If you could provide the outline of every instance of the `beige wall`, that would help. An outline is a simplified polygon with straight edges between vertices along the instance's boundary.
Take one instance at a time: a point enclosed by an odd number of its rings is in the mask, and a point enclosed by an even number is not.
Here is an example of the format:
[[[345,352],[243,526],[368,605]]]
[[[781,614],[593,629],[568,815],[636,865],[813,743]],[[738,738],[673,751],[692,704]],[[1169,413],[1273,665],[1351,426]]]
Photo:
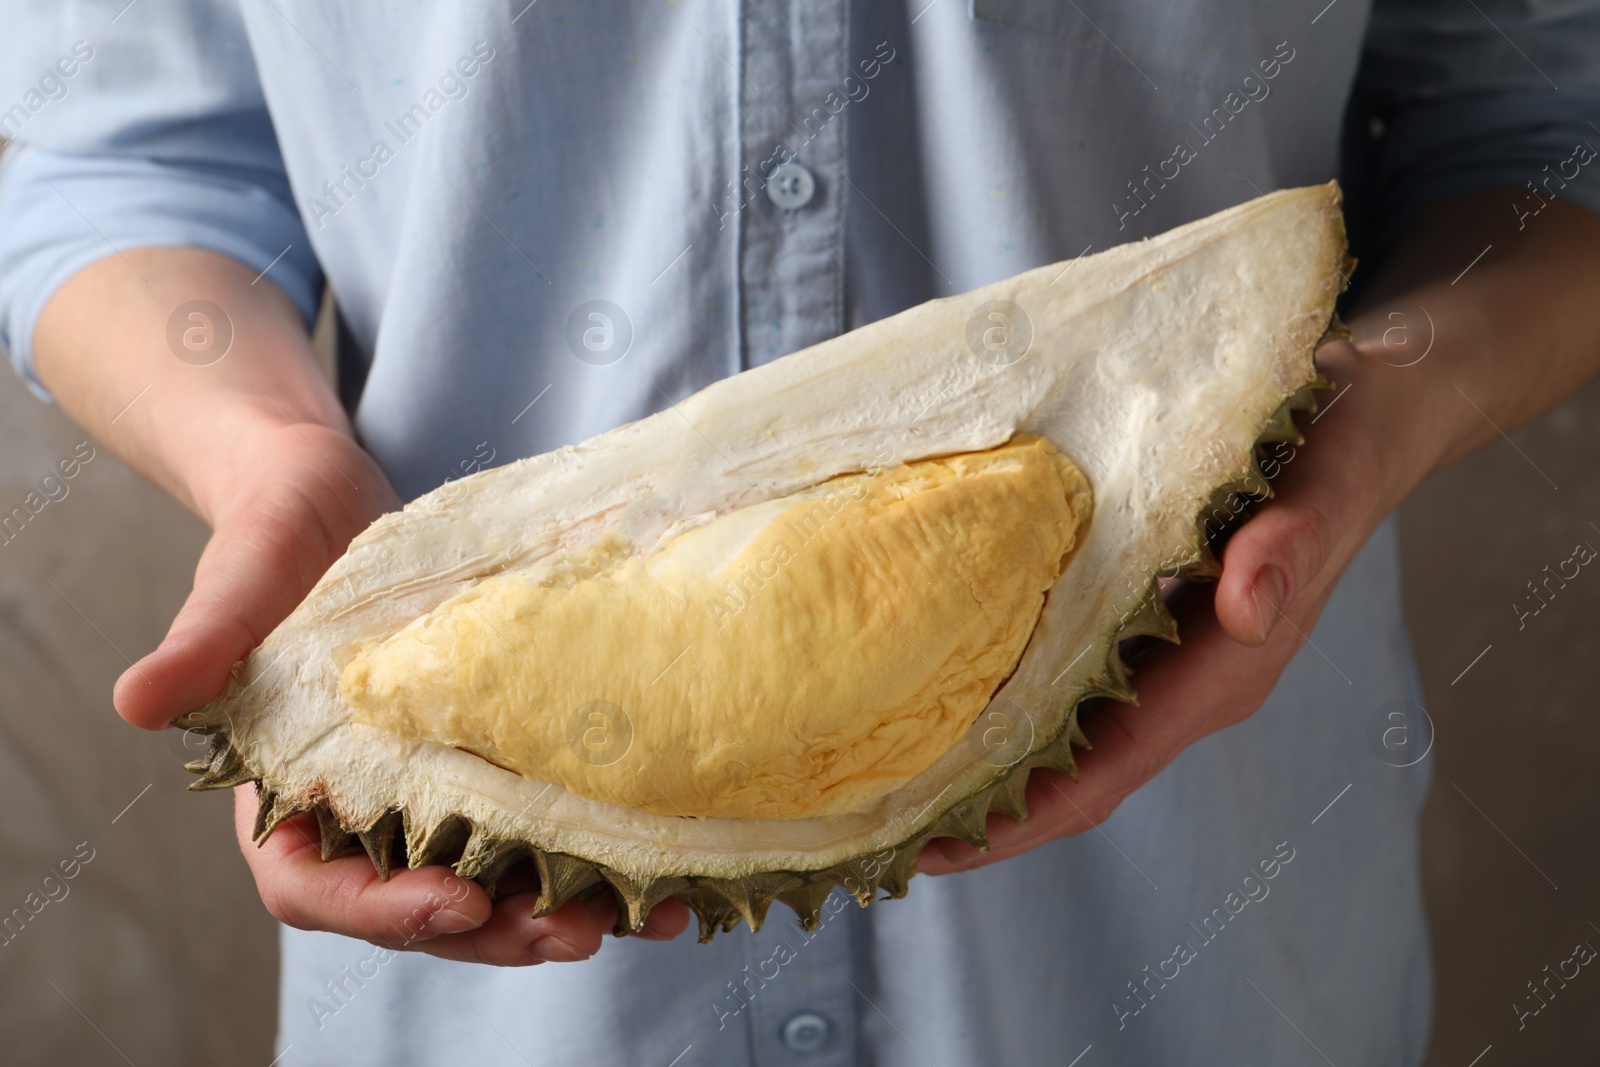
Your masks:
[[[268,1064],[275,1016],[276,951],[272,924],[255,901],[233,843],[226,794],[191,794],[170,734],[147,734],[122,724],[110,706],[110,687],[128,661],[156,644],[185,594],[206,533],[201,525],[102,449],[65,484],[68,495],[47,505],[0,550],[0,813],[0,915],[45,897],[43,879],[79,850],[93,858],[10,940],[0,945],[0,1062],[11,1064]],[[58,412],[29,396],[8,370],[0,369],[0,514],[8,512],[86,438]]]
[[[1594,844],[1600,832],[1600,716],[1596,715],[1600,660],[1600,560],[1586,567],[1539,612],[1520,631],[1513,603],[1530,603],[1526,583],[1556,570],[1581,540],[1600,550],[1600,385],[1595,385],[1536,424],[1436,477],[1413,498],[1402,521],[1407,614],[1437,736],[1434,784],[1425,820],[1425,870],[1435,938],[1438,996],[1433,1065],[1464,1067],[1492,1043],[1480,1066],[1595,1062],[1600,1037],[1600,962],[1585,968],[1538,1013],[1519,1030],[1513,1003],[1529,1004],[1526,983],[1558,968],[1580,941],[1599,949],[1600,869]],[[1459,673],[1487,646],[1490,650],[1462,677]]]
[[[84,842],[94,857],[0,952],[0,1062],[24,1064],[268,1064],[276,972],[273,928],[252,894],[229,831],[227,797],[185,793],[186,776],[167,736],[139,734],[116,720],[107,695],[124,664],[156,643],[184,594],[205,533],[198,523],[102,451],[69,482],[69,496],[44,508],[0,554],[0,812],[0,913],[19,906]],[[1406,594],[1430,711],[1437,726],[1434,793],[1427,815],[1427,873],[1439,971],[1435,1064],[1463,1067],[1492,1043],[1482,1065],[1578,1062],[1600,1042],[1600,975],[1585,971],[1519,1034],[1511,1007],[1527,980],[1565,959],[1578,939],[1600,944],[1599,868],[1592,848],[1600,822],[1600,718],[1592,714],[1600,661],[1593,621],[1600,602],[1600,574],[1586,570],[1519,634],[1510,604],[1544,565],[1567,558],[1579,538],[1600,546],[1600,472],[1600,389],[1592,389],[1516,439],[1527,459],[1503,441],[1427,485],[1405,514]],[[0,512],[7,511],[84,438],[57,412],[28,397],[8,373],[0,373]],[[1450,681],[1490,643],[1493,648],[1455,685]]]

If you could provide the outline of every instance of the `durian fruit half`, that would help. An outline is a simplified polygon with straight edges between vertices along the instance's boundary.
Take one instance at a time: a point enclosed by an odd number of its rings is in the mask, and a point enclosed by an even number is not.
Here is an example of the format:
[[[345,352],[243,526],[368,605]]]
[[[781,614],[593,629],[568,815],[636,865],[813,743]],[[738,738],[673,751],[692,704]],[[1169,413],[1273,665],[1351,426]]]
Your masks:
[[[936,300],[710,386],[667,410],[574,446],[452,482],[375,522],[232,676],[220,698],[176,723],[215,734],[195,789],[259,783],[258,840],[295,812],[316,811],[325,859],[360,841],[380,871],[444,861],[488,886],[523,858],[538,867],[541,913],[609,885],[620,900],[618,933],[639,928],[655,903],[678,896],[698,914],[702,941],[742,920],[757,929],[775,898],[815,925],[824,896],[842,884],[865,906],[880,893],[903,896],[922,844],[944,834],[984,847],[987,814],[1026,818],[1024,787],[1035,766],[1074,772],[1078,703],[1094,695],[1134,700],[1117,642],[1134,634],[1177,640],[1156,579],[1215,573],[1202,525],[1221,494],[1266,487],[1253,458],[1258,443],[1298,438],[1289,411],[1311,405],[1314,348],[1338,327],[1332,311],[1349,267],[1336,185],[1279,191],[1137,244],[1034,270],[962,296]]]

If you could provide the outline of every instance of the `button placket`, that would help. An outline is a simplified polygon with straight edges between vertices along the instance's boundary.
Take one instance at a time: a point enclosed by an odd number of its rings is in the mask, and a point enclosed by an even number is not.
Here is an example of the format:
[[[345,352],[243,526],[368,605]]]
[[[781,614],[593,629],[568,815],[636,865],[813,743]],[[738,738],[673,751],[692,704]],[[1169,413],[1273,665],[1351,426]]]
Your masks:
[[[836,335],[843,329],[845,153],[848,110],[843,92],[848,24],[846,0],[773,1],[746,0],[741,17],[740,146],[743,165],[736,179],[740,252],[742,358],[745,366],[758,365]]]
[[[855,1064],[857,996],[851,984],[857,940],[862,934],[862,914],[852,896],[837,888],[824,904],[818,930],[807,933],[776,907],[762,931],[748,939],[745,971],[737,984],[744,993],[755,1064],[761,1067],[845,1067]]]

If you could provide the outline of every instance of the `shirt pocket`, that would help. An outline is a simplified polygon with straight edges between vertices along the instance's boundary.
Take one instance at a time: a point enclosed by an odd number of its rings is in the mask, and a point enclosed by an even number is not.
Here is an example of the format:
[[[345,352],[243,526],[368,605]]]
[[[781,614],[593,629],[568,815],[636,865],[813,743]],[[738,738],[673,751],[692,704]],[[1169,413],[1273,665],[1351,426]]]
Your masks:
[[[1159,88],[1164,81],[1221,89],[1235,89],[1245,76],[1257,73],[1257,63],[1271,57],[1253,4],[1231,0],[970,0],[973,19],[1014,28],[1128,64]]]

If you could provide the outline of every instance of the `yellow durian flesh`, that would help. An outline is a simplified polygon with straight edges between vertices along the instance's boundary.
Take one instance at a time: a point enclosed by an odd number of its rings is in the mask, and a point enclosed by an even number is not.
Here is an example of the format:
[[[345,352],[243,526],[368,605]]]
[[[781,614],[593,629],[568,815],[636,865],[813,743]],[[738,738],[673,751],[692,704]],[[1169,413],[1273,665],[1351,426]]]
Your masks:
[[[631,554],[615,540],[536,568],[490,576],[386,638],[360,649],[341,671],[340,690],[355,720],[409,739],[459,747],[535,780],[559,783],[579,796],[662,815],[790,819],[859,811],[909,780],[957,744],[1023,654],[1048,591],[1060,577],[1090,517],[1090,490],[1082,473],[1043,438],[1021,435],[1000,447],[834,478],[810,490],[742,508],[677,534],[649,554]]]

